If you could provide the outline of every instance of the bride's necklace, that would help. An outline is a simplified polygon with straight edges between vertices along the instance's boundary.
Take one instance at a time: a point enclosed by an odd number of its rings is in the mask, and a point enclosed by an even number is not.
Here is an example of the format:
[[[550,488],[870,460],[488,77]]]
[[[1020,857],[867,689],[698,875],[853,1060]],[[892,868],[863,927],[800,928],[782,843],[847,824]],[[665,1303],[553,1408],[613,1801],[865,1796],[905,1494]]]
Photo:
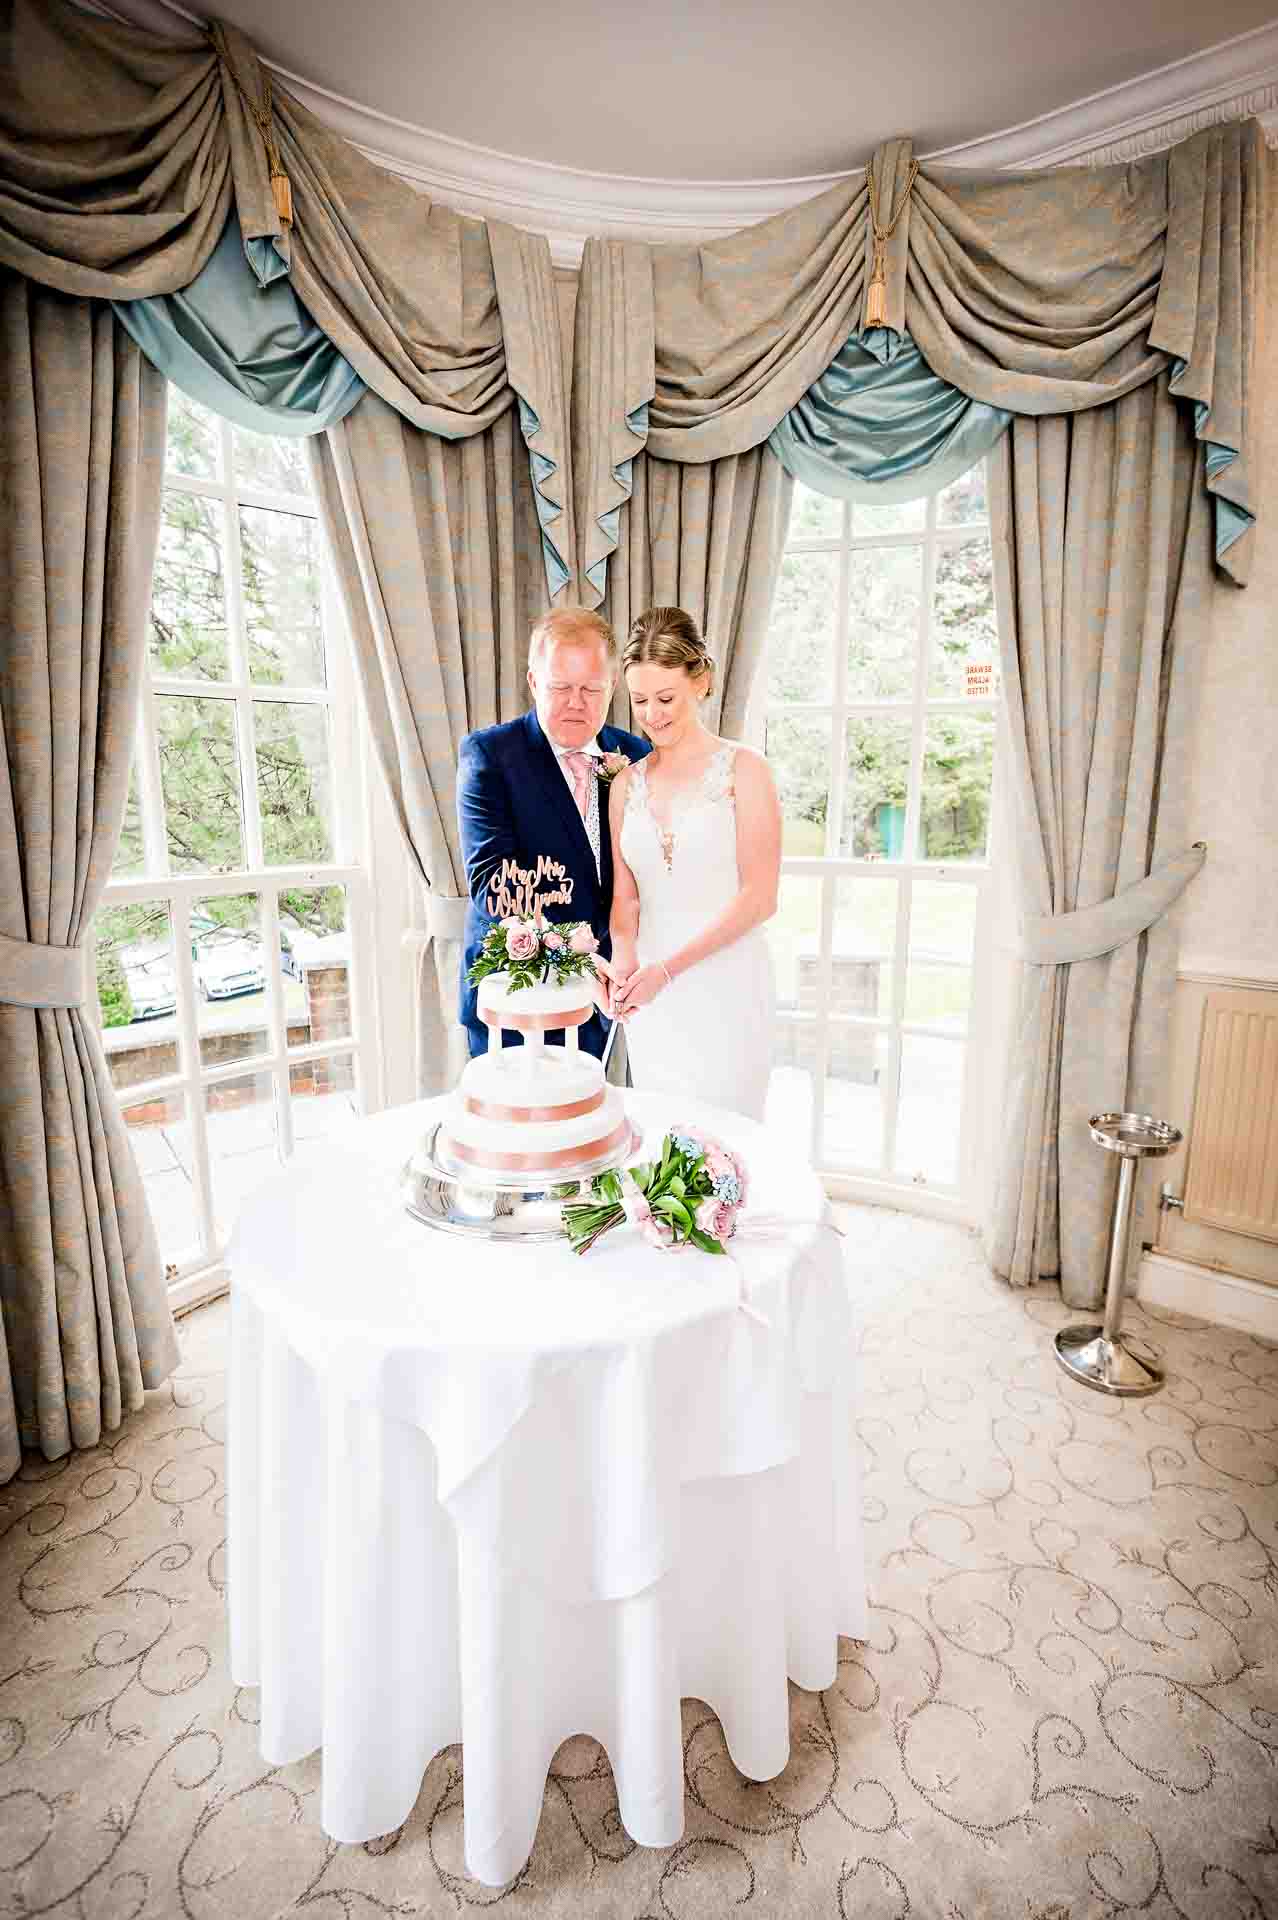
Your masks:
[[[656,833],[667,873],[672,875],[675,843],[673,792],[671,796],[671,824],[669,828],[663,827],[651,804],[651,793],[645,769],[645,788],[648,800],[648,811]],[[716,748],[702,766],[693,780],[681,784],[677,791],[693,791],[700,785],[715,757]],[[650,758],[657,758],[658,748]]]

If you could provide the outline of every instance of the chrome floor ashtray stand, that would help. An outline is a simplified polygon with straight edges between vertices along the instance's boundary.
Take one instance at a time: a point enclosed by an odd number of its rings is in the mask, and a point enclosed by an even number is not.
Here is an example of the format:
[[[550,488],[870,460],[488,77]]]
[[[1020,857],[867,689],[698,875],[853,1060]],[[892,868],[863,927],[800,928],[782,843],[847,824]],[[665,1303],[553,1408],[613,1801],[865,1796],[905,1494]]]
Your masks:
[[[1076,1323],[1063,1328],[1055,1338],[1055,1353],[1060,1364],[1072,1377],[1100,1391],[1121,1396],[1137,1396],[1155,1392],[1163,1385],[1163,1369],[1152,1355],[1147,1358],[1135,1352],[1122,1330],[1123,1301],[1134,1216],[1133,1208],[1136,1173],[1141,1160],[1172,1153],[1182,1141],[1182,1131],[1149,1116],[1122,1112],[1108,1112],[1091,1116],[1089,1126],[1092,1139],[1105,1150],[1120,1155],[1118,1183],[1111,1222],[1103,1324]]]
[[[563,1238],[561,1211],[598,1174],[631,1161],[641,1144],[641,1134],[631,1121],[627,1139],[594,1162],[579,1163],[568,1176],[563,1169],[528,1169],[506,1174],[464,1166],[449,1156],[441,1140],[442,1126],[436,1122],[402,1171],[400,1193],[409,1214],[430,1227],[469,1238],[526,1243],[546,1243]]]

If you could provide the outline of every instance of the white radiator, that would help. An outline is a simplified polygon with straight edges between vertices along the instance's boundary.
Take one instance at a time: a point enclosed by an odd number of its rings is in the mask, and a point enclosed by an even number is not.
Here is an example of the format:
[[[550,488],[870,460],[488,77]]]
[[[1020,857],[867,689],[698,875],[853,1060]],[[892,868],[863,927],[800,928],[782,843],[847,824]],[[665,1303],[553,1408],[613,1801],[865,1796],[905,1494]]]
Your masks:
[[[1232,989],[1210,991],[1204,1006],[1183,1212],[1184,1221],[1278,1242],[1278,991]]]

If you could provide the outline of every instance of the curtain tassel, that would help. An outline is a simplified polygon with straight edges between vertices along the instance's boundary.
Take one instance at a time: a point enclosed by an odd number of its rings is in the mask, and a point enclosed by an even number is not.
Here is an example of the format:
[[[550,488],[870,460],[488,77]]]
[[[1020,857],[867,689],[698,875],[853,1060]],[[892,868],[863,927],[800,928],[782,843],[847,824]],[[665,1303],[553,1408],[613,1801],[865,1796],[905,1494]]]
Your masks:
[[[918,163],[912,159],[904,190],[897,208],[885,226],[879,224],[874,210],[877,203],[878,191],[872,168],[867,171],[870,216],[873,244],[871,272],[866,301],[864,324],[867,329],[887,325],[886,271],[886,247],[902,216],[918,172]]]
[[[283,225],[292,227],[293,221],[293,207],[290,181],[282,170],[272,172],[270,177],[275,206],[280,220]]]

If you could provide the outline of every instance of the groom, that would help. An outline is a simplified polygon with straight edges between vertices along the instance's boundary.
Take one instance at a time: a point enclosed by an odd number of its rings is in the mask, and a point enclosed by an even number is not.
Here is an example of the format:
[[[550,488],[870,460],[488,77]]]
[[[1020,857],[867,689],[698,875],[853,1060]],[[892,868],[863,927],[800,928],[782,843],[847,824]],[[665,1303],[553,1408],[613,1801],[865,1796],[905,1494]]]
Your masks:
[[[571,904],[549,908],[550,919],[588,921],[607,959],[613,876],[606,782],[597,776],[602,755],[619,752],[632,761],[649,753],[649,743],[603,722],[613,695],[618,655],[610,626],[600,615],[580,607],[563,607],[549,612],[532,629],[527,677],[536,710],[515,720],[473,732],[463,740],[458,758],[457,809],[469,894],[462,967],[460,1015],[473,1056],[487,1049],[488,1031],[476,1014],[476,990],[465,978],[491,922],[486,905],[488,889],[506,858],[532,870],[540,854],[562,863],[573,884]],[[601,1058],[610,1023],[598,1011],[579,1031],[579,1044]]]

